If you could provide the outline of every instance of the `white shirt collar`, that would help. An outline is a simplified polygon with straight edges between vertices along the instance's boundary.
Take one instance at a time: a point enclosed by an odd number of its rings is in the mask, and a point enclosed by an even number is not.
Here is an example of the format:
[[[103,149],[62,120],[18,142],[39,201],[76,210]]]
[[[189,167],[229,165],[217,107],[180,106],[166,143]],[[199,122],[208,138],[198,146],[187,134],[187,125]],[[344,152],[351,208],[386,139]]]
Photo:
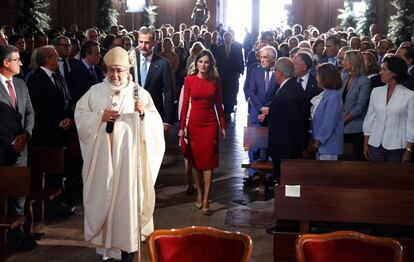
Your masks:
[[[47,68],[43,66],[40,66],[41,69],[52,79],[53,79],[53,76],[52,75],[54,72]]]
[[[153,52],[148,56],[146,57],[141,54],[140,55],[140,61],[141,65],[146,59],[149,64],[152,60],[154,52],[153,54]]]
[[[81,60],[83,63],[87,68],[88,69],[93,68],[93,65],[91,65],[84,60],[86,59],[81,59]]]
[[[408,73],[410,73],[410,72],[414,66],[414,64],[412,65],[408,68]]]
[[[303,81],[300,83],[303,89],[306,90],[306,88],[309,78],[309,74],[310,74],[308,70],[307,73],[301,77],[297,77],[299,78],[297,79],[301,78]]]

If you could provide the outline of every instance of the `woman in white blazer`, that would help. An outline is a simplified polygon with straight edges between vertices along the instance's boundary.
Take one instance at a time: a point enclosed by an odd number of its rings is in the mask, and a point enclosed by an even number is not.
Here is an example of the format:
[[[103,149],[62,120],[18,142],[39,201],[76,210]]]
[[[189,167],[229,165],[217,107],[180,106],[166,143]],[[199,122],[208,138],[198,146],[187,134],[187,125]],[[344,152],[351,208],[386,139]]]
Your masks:
[[[373,89],[370,100],[368,111],[363,124],[364,138],[364,156],[372,161],[383,162],[408,162],[411,158],[414,140],[414,92],[402,85],[408,78],[406,63],[400,58],[394,55],[389,55],[383,59],[380,73],[381,79],[386,85]]]

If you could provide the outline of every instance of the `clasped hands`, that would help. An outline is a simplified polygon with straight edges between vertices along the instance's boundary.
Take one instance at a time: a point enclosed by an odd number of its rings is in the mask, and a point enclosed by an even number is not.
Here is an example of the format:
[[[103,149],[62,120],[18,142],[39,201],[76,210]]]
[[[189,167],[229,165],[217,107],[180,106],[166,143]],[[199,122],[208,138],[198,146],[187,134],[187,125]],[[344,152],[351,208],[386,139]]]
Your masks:
[[[112,110],[112,108],[110,107],[106,110],[104,110],[102,118],[102,122],[115,122],[120,117],[120,113],[116,110]],[[139,112],[139,115],[142,116],[144,115],[144,108],[143,103],[141,100],[137,100],[135,103],[135,109],[134,107],[135,112]]]
[[[260,111],[262,113],[258,115],[258,120],[261,124],[265,119],[266,117],[269,113],[269,107],[262,107]]]

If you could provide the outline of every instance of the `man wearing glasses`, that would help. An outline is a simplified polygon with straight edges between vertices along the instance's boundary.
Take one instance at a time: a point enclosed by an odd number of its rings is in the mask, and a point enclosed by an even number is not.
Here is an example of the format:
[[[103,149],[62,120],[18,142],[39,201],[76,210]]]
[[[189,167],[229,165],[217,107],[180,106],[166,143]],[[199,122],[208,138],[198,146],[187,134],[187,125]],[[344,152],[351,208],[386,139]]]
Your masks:
[[[20,73],[21,61],[20,63],[19,51],[16,47],[9,45],[0,45],[0,110],[1,114],[0,121],[0,165],[11,166],[27,166],[27,142],[31,136],[34,123],[34,113],[28,91],[25,82],[18,78],[12,77]],[[24,215],[24,211],[25,197],[13,199],[9,198],[8,207],[8,213],[13,214]],[[16,232],[12,232],[11,238],[13,234],[18,238],[16,240],[27,247],[30,246],[32,248],[36,245],[34,241],[30,241],[22,239],[23,231],[20,226]]]
[[[155,204],[155,193],[154,186],[163,157],[165,149],[165,145],[162,120],[149,93],[143,88],[134,83],[129,72],[130,65],[128,52],[121,47],[115,47],[107,52],[103,59],[107,67],[107,75],[103,82],[92,86],[78,102],[76,106],[75,119],[78,131],[84,164],[82,174],[84,183],[85,239],[98,247],[97,253],[102,254],[104,260],[115,259],[126,261],[132,261],[132,253],[137,251],[141,238],[147,237],[154,229],[152,218]]]

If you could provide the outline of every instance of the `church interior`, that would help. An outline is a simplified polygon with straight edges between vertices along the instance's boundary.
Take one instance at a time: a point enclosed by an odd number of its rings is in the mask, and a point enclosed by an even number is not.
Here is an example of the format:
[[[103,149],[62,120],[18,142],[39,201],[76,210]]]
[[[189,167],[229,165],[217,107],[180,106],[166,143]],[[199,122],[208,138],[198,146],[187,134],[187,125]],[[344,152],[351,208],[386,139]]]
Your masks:
[[[207,261],[298,262],[351,261],[414,261],[414,50],[414,3],[410,0],[75,0],[2,0],[0,6],[0,260],[9,262],[130,261],[172,262]]]

